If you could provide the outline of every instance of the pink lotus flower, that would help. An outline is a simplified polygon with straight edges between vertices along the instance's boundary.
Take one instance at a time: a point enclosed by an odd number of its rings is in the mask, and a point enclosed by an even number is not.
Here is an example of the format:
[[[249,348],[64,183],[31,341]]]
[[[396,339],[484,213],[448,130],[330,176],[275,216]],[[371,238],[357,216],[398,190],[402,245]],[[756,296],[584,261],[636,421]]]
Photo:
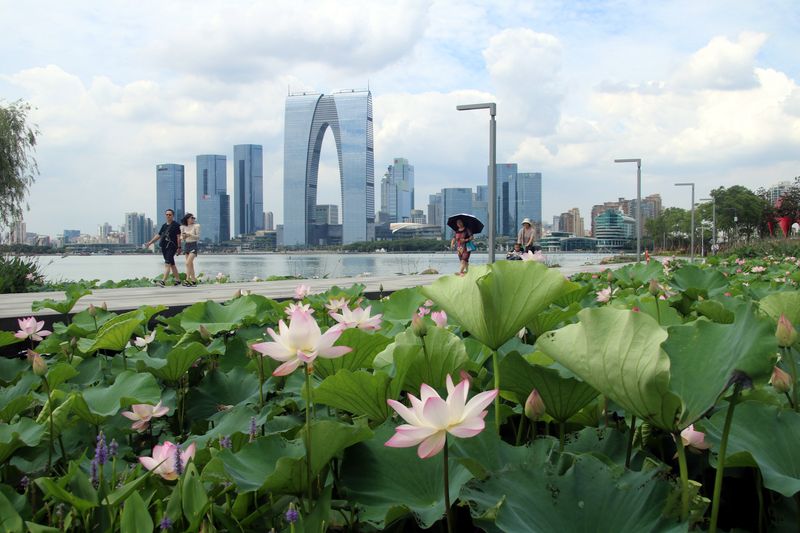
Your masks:
[[[607,287],[597,292],[596,301],[603,303],[606,303],[610,301],[615,293],[617,292],[616,289],[612,292],[611,287]]]
[[[297,300],[302,300],[311,293],[311,289],[309,285],[302,284],[295,287],[294,298]]]
[[[448,321],[446,312],[444,310],[431,313],[431,319],[433,320],[437,327],[446,328]]]
[[[155,406],[147,404],[135,404],[131,405],[131,411],[124,411],[119,414],[135,422],[130,427],[140,433],[147,429],[152,418],[158,418],[166,415],[169,409],[165,406],[162,406],[160,400]]]
[[[703,432],[697,431],[694,428],[693,424],[685,428],[681,433],[681,438],[683,446],[688,447],[690,451],[697,453],[710,448],[711,444],[705,442],[704,438],[705,436]]]
[[[487,413],[485,409],[500,392],[496,389],[480,393],[467,402],[469,386],[468,380],[462,380],[456,387],[448,374],[447,383],[448,396],[446,400],[442,399],[434,389],[426,384],[421,385],[421,400],[410,394],[411,409],[394,400],[387,400],[388,404],[408,423],[398,426],[394,435],[385,445],[391,447],[411,447],[419,445],[417,452],[418,456],[423,459],[433,457],[443,449],[448,433],[458,438],[467,438],[477,436],[485,427],[484,419]]]
[[[755,266],[751,268],[751,272],[756,273],[760,273],[765,271],[766,269],[765,267],[761,266]]]
[[[303,363],[310,364],[318,357],[329,358],[336,358],[348,353],[353,349],[345,346],[333,346],[343,331],[340,326],[334,326],[322,334],[318,324],[310,314],[297,308],[290,317],[289,327],[282,319],[279,323],[279,334],[270,327],[267,331],[275,342],[265,342],[252,345],[253,350],[283,363],[272,374],[276,376],[284,376],[290,374]]]
[[[775,332],[779,347],[791,347],[797,342],[798,334],[791,322],[784,314],[781,314],[777,323],[776,334]]]
[[[419,317],[423,317],[431,313],[431,310],[427,307],[423,306],[418,308],[418,310],[417,314]]]
[[[377,330],[381,328],[381,321],[382,313],[370,317],[371,305],[366,308],[355,307],[352,311],[347,307],[343,308],[341,314],[337,313],[330,313],[330,316],[346,329],[355,328],[366,330]]]
[[[163,444],[154,446],[152,452],[152,457],[139,457],[139,461],[146,469],[159,475],[166,480],[174,480],[181,476],[186,464],[195,456],[196,447],[194,443],[190,444],[186,450],[182,452],[178,445],[174,444],[166,440]],[[177,459],[181,460],[179,465]]]
[[[294,311],[299,310],[305,312],[309,314],[313,314],[314,310],[312,309],[310,304],[297,304],[293,302],[288,305],[284,310],[284,311],[287,316],[291,316]]]
[[[423,303],[423,306],[427,307],[431,307],[435,304],[434,303],[432,300],[428,299]]]
[[[339,311],[344,308],[348,306],[348,300],[345,298],[341,298],[337,299],[331,299],[325,306],[330,312],[334,312]]]
[[[30,338],[35,341],[42,341],[44,336],[45,337],[49,335],[53,332],[43,329],[45,322],[43,321],[36,321],[35,317],[31,317],[18,319],[19,331],[14,334],[15,338],[24,339]]]
[[[533,252],[529,251],[521,255],[523,261],[527,261],[544,262],[545,258],[541,251]]]
[[[132,344],[140,348],[145,348],[151,343],[152,343],[155,337],[156,332],[154,329],[150,334],[143,338],[141,337],[136,337]]]

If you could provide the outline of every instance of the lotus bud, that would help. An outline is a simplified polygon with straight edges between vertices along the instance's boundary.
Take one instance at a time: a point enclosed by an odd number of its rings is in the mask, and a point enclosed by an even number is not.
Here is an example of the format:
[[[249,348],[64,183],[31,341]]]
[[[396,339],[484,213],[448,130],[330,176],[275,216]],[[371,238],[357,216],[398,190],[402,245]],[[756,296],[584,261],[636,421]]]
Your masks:
[[[790,347],[797,342],[798,334],[794,327],[785,315],[781,314],[777,324],[776,335],[778,341],[778,345],[782,347]]]
[[[90,316],[95,317],[96,317],[97,313],[97,309],[93,304],[89,304],[88,308],[87,310]]]
[[[660,292],[660,288],[658,283],[656,279],[651,279],[649,283],[649,287],[648,289],[651,295],[655,296]]]
[[[415,314],[412,319],[411,324],[411,328],[413,333],[418,337],[424,337],[427,333],[427,326],[423,318],[419,314]]]
[[[241,290],[237,289],[234,294],[233,297],[234,299],[242,296],[242,294]]]
[[[105,302],[104,302],[98,307],[100,308],[104,311],[107,311],[108,309],[107,303]]]
[[[545,413],[546,409],[545,405],[540,395],[536,389],[533,389],[525,402],[524,411],[525,415],[533,422],[539,421]]]
[[[770,381],[771,384],[778,393],[786,393],[791,390],[792,380],[790,375],[779,367],[775,365]]]
[[[200,335],[203,340],[208,341],[211,337],[211,335],[209,331],[202,323],[198,329]]]
[[[77,345],[78,342],[78,338],[76,337],[72,337],[70,340],[70,346],[74,349]]]
[[[28,349],[27,356],[28,360],[32,363],[32,369],[35,375],[40,376],[44,376],[47,372],[47,365],[46,363],[39,353],[33,351]]]
[[[607,274],[607,280],[610,284],[611,283],[614,281],[614,276],[612,271],[610,269]]]

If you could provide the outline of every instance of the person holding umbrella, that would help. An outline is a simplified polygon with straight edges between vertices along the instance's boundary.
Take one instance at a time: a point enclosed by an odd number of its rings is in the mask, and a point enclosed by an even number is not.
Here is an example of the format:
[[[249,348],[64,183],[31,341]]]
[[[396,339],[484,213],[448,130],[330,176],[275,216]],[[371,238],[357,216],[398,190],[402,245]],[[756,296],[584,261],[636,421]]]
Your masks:
[[[452,216],[448,220],[447,225],[455,231],[451,240],[451,250],[455,247],[460,261],[460,270],[456,275],[463,276],[467,273],[469,265],[469,260],[471,253],[476,247],[473,241],[475,233],[480,233],[483,228],[483,223],[472,215],[464,214],[460,214]]]

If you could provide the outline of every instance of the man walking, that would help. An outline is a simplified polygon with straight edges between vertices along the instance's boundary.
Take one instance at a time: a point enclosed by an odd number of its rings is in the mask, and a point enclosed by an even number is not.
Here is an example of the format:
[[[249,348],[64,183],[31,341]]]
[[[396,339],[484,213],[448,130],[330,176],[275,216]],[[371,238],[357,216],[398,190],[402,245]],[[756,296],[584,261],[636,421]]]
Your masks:
[[[165,213],[166,221],[161,227],[158,233],[143,246],[148,249],[154,242],[160,240],[160,245],[165,264],[162,280],[158,280],[157,284],[163,287],[166,284],[169,273],[172,272],[174,279],[174,285],[180,285],[180,276],[175,261],[175,255],[180,253],[181,249],[180,238],[180,226],[174,219],[174,211],[168,208]]]

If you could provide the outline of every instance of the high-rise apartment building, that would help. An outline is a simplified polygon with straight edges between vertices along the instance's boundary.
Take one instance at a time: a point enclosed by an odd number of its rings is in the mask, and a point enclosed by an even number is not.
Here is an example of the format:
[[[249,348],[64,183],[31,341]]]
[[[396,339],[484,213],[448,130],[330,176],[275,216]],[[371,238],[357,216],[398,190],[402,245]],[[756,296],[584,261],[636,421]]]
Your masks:
[[[105,224],[98,225],[98,236],[102,238],[108,237],[113,231],[113,229],[111,225],[107,222],[103,223]]]
[[[447,236],[451,230],[447,228],[447,219],[453,215],[461,213],[470,213],[473,206],[473,193],[471,188],[445,188],[441,190],[442,200],[442,221],[441,225],[443,234]]]
[[[234,145],[233,169],[234,173],[234,232],[236,236],[254,233],[259,230],[264,229],[264,212],[263,205],[264,201],[263,186],[263,150],[261,145],[250,144]]]
[[[404,158],[395,158],[393,164],[389,166],[381,182],[381,211],[385,212],[389,223],[409,222],[411,218],[411,211],[414,207],[414,167]]]
[[[596,230],[596,225],[595,221],[598,216],[608,210],[619,210],[625,215],[635,219],[637,215],[637,199],[632,199],[618,198],[618,201],[606,202],[593,206],[591,213],[591,226],[592,236],[595,236]],[[662,200],[660,194],[652,194],[642,199],[641,211],[643,222],[660,216],[662,209]]]
[[[159,164],[157,167],[157,181],[156,188],[157,212],[156,216],[159,220],[162,219],[167,209],[172,209],[175,214],[175,220],[178,221],[184,216],[185,212],[184,165],[176,164]]]
[[[775,205],[778,199],[784,194],[792,187],[792,183],[788,181],[781,181],[771,186],[768,190],[768,198],[771,204]]]
[[[578,237],[583,237],[585,233],[584,226],[584,219],[580,215],[579,208],[575,207],[560,215],[559,226],[559,231],[572,233],[574,235]]]
[[[427,211],[428,224],[433,225],[443,226],[442,196],[441,192],[429,195],[429,201]]]
[[[310,242],[309,234],[315,212],[320,151],[325,132],[329,127],[332,131],[337,151],[341,183],[342,242],[346,244],[361,241],[374,240],[375,209],[372,98],[370,92],[351,90],[328,95],[303,93],[287,97],[285,111],[284,164],[284,224],[283,243],[287,246],[304,246]]]
[[[197,220],[201,227],[201,240],[219,243],[230,239],[230,198],[227,192],[227,179],[226,156],[209,154],[196,156],[197,176]]]
[[[153,236],[155,232],[153,223],[151,219],[146,217],[144,213],[125,213],[125,242],[128,244],[141,245],[150,240]]]
[[[273,231],[275,230],[274,219],[274,215],[272,211],[267,211],[265,217],[265,229],[269,231]]]

